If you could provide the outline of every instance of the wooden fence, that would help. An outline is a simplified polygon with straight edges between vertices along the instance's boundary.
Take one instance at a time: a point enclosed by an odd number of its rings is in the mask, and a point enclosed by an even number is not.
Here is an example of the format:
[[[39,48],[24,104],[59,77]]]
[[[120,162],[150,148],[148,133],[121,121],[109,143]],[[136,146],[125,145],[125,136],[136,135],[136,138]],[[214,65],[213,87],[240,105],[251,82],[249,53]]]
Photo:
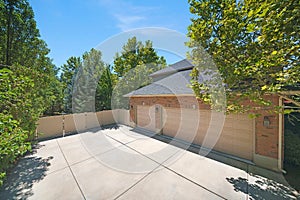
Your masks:
[[[129,126],[134,126],[134,122],[130,122],[129,116],[129,110],[123,110],[119,109],[117,110],[111,110],[92,113],[86,113],[63,115],[57,116],[43,117],[38,120],[37,131],[37,138],[42,139],[62,136],[68,134],[85,131],[86,130],[99,127],[99,128],[104,125],[115,124],[123,124]]]

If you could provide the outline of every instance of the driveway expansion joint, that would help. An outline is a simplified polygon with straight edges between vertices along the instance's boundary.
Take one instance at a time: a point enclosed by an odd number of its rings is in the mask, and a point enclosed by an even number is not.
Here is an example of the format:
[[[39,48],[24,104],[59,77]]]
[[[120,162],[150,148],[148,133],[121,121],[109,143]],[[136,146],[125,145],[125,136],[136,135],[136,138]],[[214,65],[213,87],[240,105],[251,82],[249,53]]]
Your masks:
[[[82,189],[79,184],[78,181],[75,176],[72,170],[70,165],[69,164],[69,163],[66,158],[64,152],[63,152],[61,147],[58,141],[57,142],[58,146],[65,160],[72,175],[74,180],[75,180],[77,186],[80,191],[81,194],[84,199],[85,200],[86,200],[86,198],[82,190]]]

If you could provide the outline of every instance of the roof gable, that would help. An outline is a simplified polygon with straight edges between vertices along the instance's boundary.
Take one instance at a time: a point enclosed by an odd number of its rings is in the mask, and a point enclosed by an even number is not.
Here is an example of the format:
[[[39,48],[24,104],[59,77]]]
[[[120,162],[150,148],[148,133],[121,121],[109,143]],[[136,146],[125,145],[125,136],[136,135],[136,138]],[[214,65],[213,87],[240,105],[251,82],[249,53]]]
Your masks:
[[[180,71],[188,70],[193,68],[193,66],[192,62],[186,59],[184,59],[171,65],[168,65],[170,66],[163,69],[153,73],[149,75],[152,78],[157,78],[161,76],[164,76],[173,74]]]

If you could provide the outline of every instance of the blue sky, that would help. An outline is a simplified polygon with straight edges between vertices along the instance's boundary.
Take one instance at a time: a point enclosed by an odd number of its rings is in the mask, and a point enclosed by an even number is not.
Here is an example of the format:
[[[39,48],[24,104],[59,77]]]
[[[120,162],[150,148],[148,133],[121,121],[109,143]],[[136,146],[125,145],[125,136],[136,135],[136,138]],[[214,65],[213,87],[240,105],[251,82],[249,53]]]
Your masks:
[[[138,28],[149,27],[161,27],[177,31],[185,35],[192,16],[189,12],[189,5],[186,0],[172,0],[167,1],[161,0],[145,0],[141,1],[135,0],[29,0],[35,14],[35,18],[43,40],[45,40],[51,51],[50,56],[58,67],[62,65],[71,56],[80,56],[85,52],[98,45],[109,38],[123,32]],[[180,59],[173,55],[162,52],[158,52],[162,55],[166,57],[169,64]]]

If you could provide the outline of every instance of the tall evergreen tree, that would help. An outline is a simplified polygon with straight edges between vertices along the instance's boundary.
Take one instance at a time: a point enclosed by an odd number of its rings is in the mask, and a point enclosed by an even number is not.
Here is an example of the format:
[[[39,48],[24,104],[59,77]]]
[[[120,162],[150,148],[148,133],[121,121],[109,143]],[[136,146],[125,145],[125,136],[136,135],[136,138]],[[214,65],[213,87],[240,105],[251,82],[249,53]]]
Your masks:
[[[78,70],[73,80],[72,101],[72,110],[74,113],[89,112],[95,112],[95,99],[97,86],[100,78],[102,74],[105,70],[105,65],[101,57],[102,56],[101,52],[95,49],[91,49],[90,51],[85,53],[83,56],[82,66]]]
[[[112,74],[112,67],[104,63],[101,58],[101,52],[95,49],[92,49],[88,52],[84,53],[82,57],[71,57],[66,61],[68,62],[61,67],[62,72],[60,79],[63,86],[64,96],[64,112],[68,113],[77,112],[82,112],[99,111],[104,110],[111,109],[111,99],[113,88],[116,83],[117,79],[116,74]]]
[[[108,64],[102,74],[97,87],[96,94],[96,100],[95,104],[96,108],[96,111],[106,110],[110,110],[111,108],[111,100],[114,87],[117,81],[117,77],[116,74],[112,73],[112,67],[109,65]]]
[[[62,84],[62,92],[64,96],[63,100],[64,108],[64,112],[67,113],[71,113],[72,111],[72,96],[73,86],[74,80],[76,73],[82,65],[82,61],[80,57],[75,57],[73,56],[68,59],[66,64],[64,64],[61,68],[62,74],[61,72],[60,80]]]
[[[40,67],[41,64],[46,66],[47,60],[46,56],[49,52],[44,41],[40,39],[39,29],[37,29],[33,11],[27,0],[1,0],[0,7],[0,25],[1,29],[0,44],[0,63],[3,65],[7,65],[9,66],[17,63],[23,66],[34,68],[38,70],[46,70],[47,66]]]

